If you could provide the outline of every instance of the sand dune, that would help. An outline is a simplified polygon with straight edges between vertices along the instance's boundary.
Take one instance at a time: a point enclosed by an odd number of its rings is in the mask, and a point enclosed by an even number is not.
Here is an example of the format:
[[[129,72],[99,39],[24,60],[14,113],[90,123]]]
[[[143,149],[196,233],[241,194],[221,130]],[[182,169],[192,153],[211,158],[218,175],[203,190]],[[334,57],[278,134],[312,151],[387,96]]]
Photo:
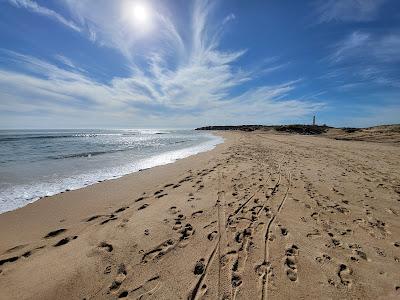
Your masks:
[[[177,162],[85,188],[42,199],[21,209],[0,215],[0,299],[318,299],[349,299],[400,298],[400,206],[400,152],[398,146],[392,144],[345,141],[313,136],[284,135],[255,131],[251,132],[223,132],[226,142],[215,149]]]

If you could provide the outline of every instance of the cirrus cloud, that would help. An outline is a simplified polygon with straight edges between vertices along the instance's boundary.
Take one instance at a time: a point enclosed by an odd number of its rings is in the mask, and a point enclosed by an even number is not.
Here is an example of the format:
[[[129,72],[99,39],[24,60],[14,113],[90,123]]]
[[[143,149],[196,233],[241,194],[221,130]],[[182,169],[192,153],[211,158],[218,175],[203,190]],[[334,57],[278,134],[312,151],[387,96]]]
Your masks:
[[[214,5],[207,1],[195,1],[189,24],[184,28],[190,28],[190,35],[182,34],[167,12],[155,12],[162,29],[154,36],[160,36],[154,48],[150,43],[144,47],[137,43],[139,37],[124,28],[117,18],[114,23],[111,19],[119,14],[124,1],[112,1],[121,5],[109,6],[111,1],[86,1],[64,0],[70,8],[71,13],[81,26],[90,30],[92,39],[104,46],[117,50],[125,57],[130,70],[129,76],[120,77],[112,76],[105,82],[98,81],[62,54],[57,54],[54,58],[63,65],[57,65],[48,61],[12,51],[2,51],[3,58],[19,66],[18,71],[5,68],[0,68],[0,96],[3,100],[0,104],[1,111],[7,112],[2,121],[11,126],[10,116],[14,116],[14,124],[24,117],[34,118],[63,120],[76,126],[86,127],[113,126],[118,127],[145,126],[195,126],[203,124],[272,123],[279,123],[299,120],[323,108],[324,104],[319,101],[296,98],[291,95],[302,80],[289,80],[279,84],[254,86],[247,91],[248,84],[259,78],[259,74],[266,75],[284,67],[288,64],[278,64],[275,59],[269,64],[263,65],[256,70],[247,70],[237,67],[239,61],[246,54],[247,49],[230,50],[221,49],[220,42],[223,26],[227,23],[226,18],[214,23],[209,17]],[[141,52],[145,62],[141,65],[137,63],[137,52]]]

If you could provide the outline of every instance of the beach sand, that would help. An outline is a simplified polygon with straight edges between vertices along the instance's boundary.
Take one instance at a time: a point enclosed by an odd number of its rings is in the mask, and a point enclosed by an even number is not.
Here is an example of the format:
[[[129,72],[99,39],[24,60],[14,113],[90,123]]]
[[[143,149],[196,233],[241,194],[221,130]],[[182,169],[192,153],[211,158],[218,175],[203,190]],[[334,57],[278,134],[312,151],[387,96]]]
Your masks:
[[[322,137],[276,134],[257,132],[222,132],[225,142],[211,151],[180,160],[173,164],[157,167],[84,188],[41,199],[23,208],[0,215],[0,299],[191,299],[395,299],[400,297],[400,153],[398,144],[338,140]]]

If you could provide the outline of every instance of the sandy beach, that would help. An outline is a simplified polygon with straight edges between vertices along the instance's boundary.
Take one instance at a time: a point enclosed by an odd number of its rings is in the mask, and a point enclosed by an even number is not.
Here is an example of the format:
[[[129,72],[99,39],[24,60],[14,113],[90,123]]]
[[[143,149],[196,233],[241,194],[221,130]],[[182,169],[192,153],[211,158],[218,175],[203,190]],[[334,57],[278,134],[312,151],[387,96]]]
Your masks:
[[[214,149],[182,160],[76,190],[41,199],[20,209],[0,215],[0,299],[320,299],[398,299],[400,295],[400,153],[398,143],[339,140],[323,137],[255,132],[218,132],[226,141]]]

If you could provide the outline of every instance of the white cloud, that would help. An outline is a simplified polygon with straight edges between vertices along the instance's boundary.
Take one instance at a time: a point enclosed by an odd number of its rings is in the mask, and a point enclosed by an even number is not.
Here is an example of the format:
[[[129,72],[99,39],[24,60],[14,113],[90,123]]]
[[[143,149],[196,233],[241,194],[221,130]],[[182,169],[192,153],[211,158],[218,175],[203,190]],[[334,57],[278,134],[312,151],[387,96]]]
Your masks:
[[[113,24],[110,20],[116,11],[96,11],[103,4],[98,2],[66,0],[73,8],[77,17],[95,33],[97,41],[119,50],[128,58],[131,75],[124,77],[114,77],[105,83],[96,81],[66,57],[58,55],[57,59],[69,67],[64,69],[39,59],[13,52],[7,52],[6,56],[24,70],[19,72],[4,69],[0,71],[0,97],[7,100],[1,102],[2,109],[15,113],[35,111],[35,105],[43,108],[59,122],[62,119],[74,120],[74,127],[86,121],[97,127],[99,122],[105,126],[111,123],[117,126],[194,126],[201,124],[245,123],[254,122],[267,123],[297,120],[323,108],[323,104],[315,101],[294,99],[289,95],[296,87],[298,81],[291,81],[277,85],[255,87],[243,93],[234,92],[239,87],[242,91],[257,75],[252,71],[246,71],[234,67],[247,50],[228,51],[219,49],[220,28],[213,32],[209,15],[212,6],[206,1],[196,1],[191,20],[189,38],[184,38],[165,12],[158,20],[164,24],[163,39],[158,41],[157,47],[147,52],[145,66],[140,68],[134,62],[134,52],[139,47],[128,38],[124,38],[124,28],[120,30],[121,34],[113,37],[118,21]],[[272,72],[285,65],[276,65],[274,60],[273,65],[263,66],[264,73]],[[106,10],[111,1],[105,1]],[[96,114],[102,118],[95,118]]]
[[[335,70],[327,73],[326,78],[329,74],[333,78],[338,78],[351,75],[355,78],[356,82],[350,82],[340,83],[341,87],[345,89],[357,88],[366,83],[374,83],[380,85],[400,88],[400,82],[397,74],[398,66],[400,62],[400,34],[395,32],[378,35],[359,31],[355,31],[338,43],[333,46],[333,51],[327,58],[331,65],[335,66]]]
[[[222,23],[224,24],[233,20],[237,18],[236,17],[235,14],[231,13],[229,15],[225,17]]]
[[[54,54],[54,58],[61,63],[66,66],[72,69],[79,70],[77,71],[85,72],[85,70],[76,65],[72,60],[68,58],[63,55],[59,54],[56,54],[55,56]]]
[[[370,21],[374,20],[377,16],[380,8],[387,0],[322,0],[317,2],[316,11],[319,17],[319,22],[327,22],[336,21],[349,22],[354,21],[359,22]]]
[[[108,126],[150,126],[193,126],[200,124],[246,123],[250,122],[275,123],[283,120],[300,118],[322,108],[322,104],[292,99],[287,95],[295,88],[296,81],[274,86],[265,86],[250,90],[238,96],[230,97],[223,89],[219,89],[217,84],[209,87],[210,82],[203,78],[198,78],[200,86],[195,85],[185,90],[178,83],[185,84],[182,78],[188,76],[186,84],[190,85],[190,81],[194,77],[183,73],[178,79],[171,79],[162,85],[163,89],[155,89],[154,79],[136,75],[126,78],[115,78],[108,83],[100,83],[75,69],[67,71],[46,62],[27,56],[15,53],[10,53],[17,63],[30,74],[25,74],[4,70],[0,70],[0,110],[8,113],[2,121],[9,125],[13,124],[9,114],[28,115],[37,111],[43,111],[38,118],[43,119],[52,119],[51,124],[66,120],[66,127],[70,121],[71,126]],[[201,95],[194,101],[180,102],[178,101],[197,92]],[[207,90],[202,92],[201,82]],[[16,117],[13,121],[21,119]]]
[[[371,40],[370,34],[361,32],[355,31],[343,40],[335,45],[335,52],[329,57],[333,61],[338,62],[355,55],[358,55],[360,51],[364,51],[366,45],[370,43],[370,38]]]
[[[356,31],[352,33],[342,41],[336,44],[334,53],[330,57],[331,61],[339,62],[348,59],[355,59],[353,58],[374,60],[376,62],[388,62],[392,63],[396,62],[400,62],[400,33],[393,33],[374,35],[364,32]]]
[[[40,5],[34,1],[32,0],[8,0],[11,4],[19,8],[23,8],[29,10],[33,12],[41,15],[46,16],[55,20],[75,31],[80,32],[81,28],[73,22],[67,19],[58,13],[53,10],[52,10]]]
[[[141,28],[132,23],[132,0],[88,0],[84,1],[78,0],[62,0],[71,13],[79,22],[82,27],[87,28],[89,40],[98,42],[102,46],[113,48],[117,50],[130,60],[134,61],[135,56],[145,54],[157,49],[161,43],[164,51],[173,50],[182,53],[184,45],[181,36],[171,18],[168,17],[168,12],[164,9],[161,2],[156,5],[152,5],[154,1],[147,1],[149,7],[151,21],[146,25],[150,28]],[[146,43],[146,50],[139,46]],[[156,40],[152,47],[151,42]]]

